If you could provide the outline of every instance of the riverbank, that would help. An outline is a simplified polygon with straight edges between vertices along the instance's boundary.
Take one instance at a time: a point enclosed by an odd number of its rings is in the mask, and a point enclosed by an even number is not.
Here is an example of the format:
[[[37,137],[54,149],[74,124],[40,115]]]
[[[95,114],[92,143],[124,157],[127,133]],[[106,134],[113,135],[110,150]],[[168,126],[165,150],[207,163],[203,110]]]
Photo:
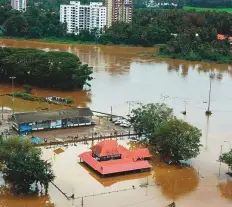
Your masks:
[[[140,53],[143,55],[148,57],[159,58],[160,60],[164,59],[163,60],[167,59],[176,60],[180,62],[183,61],[187,61],[192,62],[197,64],[199,62],[206,63],[204,64],[210,63],[214,63],[220,65],[231,64],[232,62],[232,61],[230,62],[220,62],[204,59],[193,59],[186,57],[185,59],[183,56],[173,55],[169,55],[162,53],[156,52],[158,53],[147,52]]]
[[[81,45],[87,45],[94,46],[98,45],[107,46],[114,46],[129,47],[141,47],[148,48],[146,47],[141,45],[141,46],[138,45],[138,46],[126,44],[102,44],[97,41],[88,41],[74,40],[71,38],[67,38],[69,37],[63,38],[51,37],[35,39],[27,38],[15,38],[4,36],[0,36],[0,40],[4,40],[8,39],[9,40],[24,41],[48,43],[66,44]],[[156,47],[155,44],[154,47]],[[150,48],[152,48],[151,46]]]
[[[214,61],[206,59],[198,58],[185,57],[180,55],[175,55],[177,54],[170,55],[162,53],[159,53],[160,47],[162,47],[166,45],[164,44],[158,44],[153,47],[134,46],[130,45],[107,45],[99,44],[96,42],[85,42],[69,40],[64,38],[65,39],[54,38],[34,39],[17,38],[1,37],[0,36],[0,41],[7,41],[11,40],[19,43],[31,43],[35,44],[37,43],[66,45],[70,45],[79,46],[77,45],[84,46],[92,47],[96,46],[107,47],[111,48],[116,47],[120,48],[120,47],[125,49],[128,48],[136,48],[139,50],[141,47],[141,50],[148,50],[150,51],[142,52],[136,52],[136,54],[139,54],[143,56],[164,58],[169,58],[175,60],[175,59],[180,60],[194,61],[198,61],[207,63],[228,64],[232,64],[232,59],[230,62],[222,61]],[[15,46],[11,45],[7,47],[13,47]]]
[[[174,55],[169,55],[161,53],[160,54],[154,55],[153,56],[153,57],[168,58],[181,60],[194,61],[206,62],[210,63],[225,64],[231,64],[232,62],[232,60],[228,61],[229,62],[225,61],[213,61],[208,59],[196,58],[192,58],[189,56],[184,56],[178,55],[172,54]]]

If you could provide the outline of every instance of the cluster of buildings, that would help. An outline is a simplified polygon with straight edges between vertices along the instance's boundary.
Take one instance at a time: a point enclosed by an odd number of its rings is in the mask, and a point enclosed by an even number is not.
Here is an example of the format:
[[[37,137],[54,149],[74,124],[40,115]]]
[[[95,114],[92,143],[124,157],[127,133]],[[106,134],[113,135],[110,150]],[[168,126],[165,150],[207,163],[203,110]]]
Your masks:
[[[132,20],[133,4],[132,0],[105,0],[105,4],[98,2],[90,2],[90,4],[83,4],[79,1],[70,1],[70,4],[66,5],[60,5],[60,22],[67,24],[67,33],[74,34],[78,34],[82,30],[86,30],[90,31],[96,28],[98,32],[107,28],[111,27],[113,23],[117,22],[121,22],[130,23]],[[11,5],[13,9],[21,11],[26,11],[26,0],[11,0]]]
[[[133,5],[132,0],[105,0],[105,5],[100,2],[91,2],[87,6],[86,4],[82,4],[78,1],[70,1],[70,5],[60,5],[60,21],[67,24],[67,33],[71,33],[78,34],[82,30],[86,30],[90,31],[93,29],[97,29],[98,31],[102,30],[106,27],[109,28],[113,23],[118,22],[123,22],[130,23],[132,20],[132,15]]]

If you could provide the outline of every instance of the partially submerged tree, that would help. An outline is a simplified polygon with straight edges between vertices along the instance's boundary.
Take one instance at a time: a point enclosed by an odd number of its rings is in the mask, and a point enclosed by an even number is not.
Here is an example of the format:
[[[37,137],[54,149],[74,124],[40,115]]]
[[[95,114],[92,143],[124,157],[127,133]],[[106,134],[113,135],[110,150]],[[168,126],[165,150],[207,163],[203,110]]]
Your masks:
[[[220,161],[228,165],[231,170],[232,170],[232,150],[228,151],[230,152],[224,153],[222,154],[219,159]]]
[[[140,107],[132,111],[131,123],[137,133],[145,135],[145,139],[141,141],[150,145],[155,152],[159,154],[162,158],[172,160],[172,161],[185,160],[195,157],[199,154],[201,145],[200,143],[201,131],[197,128],[183,121],[176,118],[173,114],[173,110],[164,104],[147,104]]]
[[[32,86],[27,84],[24,84],[23,87],[25,91],[25,93],[31,94],[32,88]]]
[[[197,128],[183,121],[176,118],[167,121],[161,124],[159,128],[156,132],[149,136],[149,139],[150,143],[157,153],[165,159],[168,159],[174,161],[183,160],[187,160],[195,157],[199,154],[201,145],[200,143],[201,131]]]
[[[141,105],[139,108],[132,110],[131,121],[131,123],[134,129],[137,133],[139,133],[147,135],[153,134],[159,127],[162,123],[172,118],[173,116],[173,110],[170,108],[165,104],[149,104],[145,105]]]
[[[28,193],[32,184],[39,184],[44,187],[47,193],[48,185],[50,181],[54,180],[55,177],[51,168],[51,164],[41,159],[42,151],[38,148],[32,146],[29,141],[22,141],[17,137],[12,137],[2,141],[0,148],[0,158],[3,165],[3,174],[6,181],[10,183],[14,192],[22,194],[24,193]]]

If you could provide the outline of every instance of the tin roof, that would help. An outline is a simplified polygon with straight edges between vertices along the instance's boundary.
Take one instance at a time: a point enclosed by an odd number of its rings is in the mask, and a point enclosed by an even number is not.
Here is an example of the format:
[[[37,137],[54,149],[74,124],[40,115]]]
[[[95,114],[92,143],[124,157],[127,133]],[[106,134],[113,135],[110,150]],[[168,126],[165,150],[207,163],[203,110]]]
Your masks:
[[[78,117],[82,117],[93,116],[93,114],[90,108],[75,108],[73,109],[64,110],[54,111],[49,111],[33,112],[15,113],[13,116],[13,117],[18,124],[23,123],[29,123],[41,121],[54,120],[69,119]]]

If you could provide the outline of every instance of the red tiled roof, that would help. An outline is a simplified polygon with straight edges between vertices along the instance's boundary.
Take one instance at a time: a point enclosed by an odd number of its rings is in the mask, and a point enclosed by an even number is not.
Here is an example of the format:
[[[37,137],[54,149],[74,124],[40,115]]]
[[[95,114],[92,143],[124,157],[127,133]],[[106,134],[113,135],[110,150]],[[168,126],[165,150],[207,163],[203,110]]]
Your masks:
[[[87,161],[88,165],[89,165],[93,168],[98,171],[100,171],[101,166],[99,162],[92,157],[92,153],[91,151],[89,152],[85,152],[79,155],[79,156],[82,160]]]
[[[114,164],[110,165],[111,164],[103,166],[102,165],[101,171],[102,169],[101,174],[109,174],[121,172],[126,172],[135,170],[144,169],[150,169],[153,167],[147,162],[149,161],[137,161],[135,162],[131,160],[129,161],[131,162],[127,161],[125,163],[121,162],[119,163],[115,162]],[[113,160],[116,161],[120,161],[118,160]],[[108,162],[112,162],[110,161],[105,161]],[[123,161],[125,161],[124,159]]]
[[[224,40],[228,38],[230,40],[232,40],[232,36],[223,35],[221,34],[217,34],[217,39],[220,40]]]
[[[153,167],[147,162],[149,161],[144,161],[138,160],[140,161],[135,161],[131,158],[114,160],[105,161],[99,162],[95,160],[92,156],[92,152],[86,152],[79,155],[79,157],[83,160],[90,166],[101,174],[103,175],[108,174],[116,173],[120,172],[124,172],[142,169],[150,169]]]
[[[120,154],[118,150],[118,145],[117,140],[105,140],[101,142],[100,142],[92,147],[91,150],[92,150],[94,154],[98,155],[100,157],[111,155],[115,155]]]
[[[226,38],[226,36],[221,34],[217,34],[217,39],[221,40],[225,40]]]
[[[151,156],[148,149],[146,148],[134,150],[129,150],[123,146],[122,145],[118,145],[117,140],[107,140],[100,142],[92,147],[91,150],[92,150],[94,154],[98,155],[100,157],[106,156],[113,155],[121,154],[122,158],[132,158],[136,160],[139,159],[147,158],[151,157]]]

